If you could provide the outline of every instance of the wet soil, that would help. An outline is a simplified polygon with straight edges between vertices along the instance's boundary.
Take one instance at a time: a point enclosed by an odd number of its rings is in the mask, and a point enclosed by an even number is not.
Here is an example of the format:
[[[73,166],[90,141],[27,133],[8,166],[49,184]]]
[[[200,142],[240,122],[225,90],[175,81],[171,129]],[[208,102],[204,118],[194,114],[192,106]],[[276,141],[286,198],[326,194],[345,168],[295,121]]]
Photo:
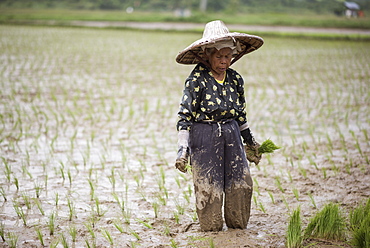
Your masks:
[[[339,204],[345,217],[357,205],[370,197],[369,94],[368,56],[366,44],[307,42],[298,43],[287,40],[267,40],[266,50],[253,57],[256,63],[238,62],[237,70],[246,78],[249,115],[257,141],[270,138],[282,148],[273,154],[264,156],[259,166],[251,165],[250,170],[254,185],[250,219],[246,229],[228,229],[225,224],[221,232],[202,232],[195,211],[195,199],[191,175],[179,172],[175,168],[177,134],[175,128],[176,114],[184,80],[191,68],[175,65],[174,58],[180,47],[184,47],[197,38],[189,35],[106,30],[42,27],[1,27],[3,50],[1,57],[1,127],[0,219],[6,242],[0,241],[0,247],[10,247],[12,233],[18,238],[18,247],[41,247],[41,240],[37,233],[38,229],[47,248],[58,243],[58,247],[203,247],[285,247],[285,237],[290,214],[300,205],[304,229],[311,217],[330,201]],[[349,247],[350,234],[344,241],[309,239],[304,244],[313,247]],[[312,60],[294,60],[296,55],[308,57],[314,53]],[[328,52],[333,50],[341,52],[337,57]],[[332,55],[336,61],[329,61]]]

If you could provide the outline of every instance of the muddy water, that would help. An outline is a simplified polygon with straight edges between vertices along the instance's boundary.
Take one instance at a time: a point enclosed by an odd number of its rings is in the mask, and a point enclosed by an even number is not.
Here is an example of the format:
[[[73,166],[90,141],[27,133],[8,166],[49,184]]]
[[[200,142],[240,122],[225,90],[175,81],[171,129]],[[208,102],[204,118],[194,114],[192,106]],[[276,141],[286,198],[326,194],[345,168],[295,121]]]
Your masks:
[[[345,215],[361,201],[369,198],[369,97],[367,88],[369,84],[369,44],[362,43],[267,39],[263,49],[238,62],[235,67],[245,78],[250,124],[258,141],[270,138],[283,148],[271,156],[264,156],[259,166],[251,165],[251,175],[254,182],[250,220],[246,230],[228,230],[225,224],[221,232],[201,233],[195,210],[195,201],[191,175],[176,171],[173,164],[176,154],[176,112],[184,81],[192,67],[175,65],[174,58],[178,51],[199,37],[194,35],[182,34],[58,28],[38,28],[1,26],[1,102],[0,106],[1,120],[0,152],[2,157],[0,178],[1,190],[0,202],[1,206],[0,216],[7,242],[0,242],[0,246],[8,247],[10,243],[9,232],[18,237],[18,247],[40,247],[41,243],[36,231],[40,230],[46,247],[58,243],[58,247],[88,247],[209,247],[212,243],[217,247],[284,247],[289,214],[300,205],[304,228],[312,216],[328,202],[339,203]],[[317,247],[337,246],[350,247],[344,242],[309,240],[305,244],[315,243]],[[75,229],[77,233],[74,241],[70,231]],[[54,226],[51,218],[55,214]]]

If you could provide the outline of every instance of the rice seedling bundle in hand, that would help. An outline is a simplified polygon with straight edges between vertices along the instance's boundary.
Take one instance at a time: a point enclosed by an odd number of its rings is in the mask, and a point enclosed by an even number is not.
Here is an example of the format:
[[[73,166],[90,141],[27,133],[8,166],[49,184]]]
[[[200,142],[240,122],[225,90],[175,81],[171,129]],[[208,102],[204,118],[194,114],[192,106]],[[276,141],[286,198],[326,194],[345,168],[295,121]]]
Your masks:
[[[270,153],[275,152],[273,151],[281,148],[277,146],[269,139],[265,141],[259,146],[257,145],[250,145],[246,144],[244,148],[245,148],[245,150],[247,158],[250,162],[254,162],[257,166],[258,165],[260,160],[261,160],[261,155],[264,153]]]
[[[282,148],[280,147],[279,147],[273,143],[270,139],[268,139],[266,140],[262,143],[258,149],[258,153],[260,154],[267,153],[272,153],[276,150]]]

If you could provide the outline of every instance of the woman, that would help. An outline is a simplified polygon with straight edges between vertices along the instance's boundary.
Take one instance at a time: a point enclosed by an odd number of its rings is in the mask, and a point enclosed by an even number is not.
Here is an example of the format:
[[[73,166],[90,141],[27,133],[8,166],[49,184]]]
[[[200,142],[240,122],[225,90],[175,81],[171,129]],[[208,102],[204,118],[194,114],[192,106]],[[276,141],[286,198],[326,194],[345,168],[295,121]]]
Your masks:
[[[177,124],[179,153],[176,162],[176,168],[185,173],[189,154],[191,163],[196,199],[196,208],[202,231],[220,231],[223,227],[222,205],[224,201],[224,215],[227,228],[246,228],[249,219],[252,191],[252,181],[244,148],[242,138],[246,148],[254,154],[248,159],[258,163],[261,158],[257,151],[258,146],[248,126],[246,116],[243,79],[237,72],[229,67],[244,55],[257,49],[263,44],[262,38],[255,36],[239,33],[230,33],[223,21],[214,21],[207,24],[203,34],[203,38],[195,42],[178,54],[176,61],[182,64],[197,64],[185,82],[185,87],[178,115],[179,119]]]

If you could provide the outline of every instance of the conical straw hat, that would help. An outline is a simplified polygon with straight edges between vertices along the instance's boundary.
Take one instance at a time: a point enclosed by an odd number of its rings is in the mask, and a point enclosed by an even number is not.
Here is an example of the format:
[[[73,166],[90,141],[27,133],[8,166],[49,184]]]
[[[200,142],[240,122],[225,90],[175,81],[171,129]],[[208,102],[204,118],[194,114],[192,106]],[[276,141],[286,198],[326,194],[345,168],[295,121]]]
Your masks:
[[[196,64],[203,61],[202,60],[204,53],[204,48],[208,46],[212,46],[217,47],[217,43],[224,43],[228,41],[233,41],[234,53],[234,62],[238,59],[244,55],[254,51],[261,47],[264,42],[262,38],[257,36],[241,33],[233,32],[231,33],[223,22],[219,20],[218,20],[207,23],[204,30],[202,38],[196,41],[179,53],[176,58],[176,61],[181,64]]]

